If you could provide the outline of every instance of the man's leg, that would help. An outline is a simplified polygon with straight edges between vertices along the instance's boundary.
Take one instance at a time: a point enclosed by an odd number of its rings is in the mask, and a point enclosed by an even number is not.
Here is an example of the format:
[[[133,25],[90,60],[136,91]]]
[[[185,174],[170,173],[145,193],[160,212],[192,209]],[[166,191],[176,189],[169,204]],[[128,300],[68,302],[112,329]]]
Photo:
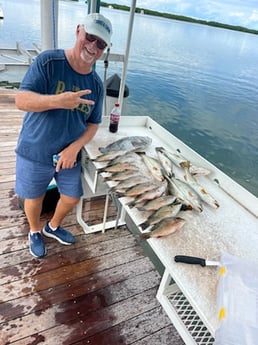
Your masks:
[[[30,227],[30,231],[32,232],[36,232],[40,231],[42,227],[40,223],[40,217],[42,209],[42,205],[44,197],[44,194],[43,196],[33,199],[25,199],[24,204],[24,210]]]
[[[41,234],[41,229],[42,227],[40,221],[40,217],[44,195],[43,196],[38,198],[32,199],[25,199],[24,204],[24,210],[30,227],[29,238],[29,245],[30,253],[34,256],[38,258],[42,257],[46,254],[46,250],[45,246],[44,241]]]
[[[73,235],[68,231],[64,229],[60,226],[62,222],[65,217],[73,208],[79,201],[79,198],[75,198],[66,196],[63,194],[61,194],[60,198],[57,204],[55,212],[52,218],[49,222],[48,221],[43,229],[43,234],[48,237],[56,239],[58,241],[63,244],[68,245],[75,243],[75,239]]]
[[[79,201],[81,199],[77,198],[74,198],[66,196],[62,194],[61,193],[60,198],[57,204],[55,212],[52,218],[49,222],[52,228],[56,228],[61,225],[62,222],[65,217],[73,208]]]

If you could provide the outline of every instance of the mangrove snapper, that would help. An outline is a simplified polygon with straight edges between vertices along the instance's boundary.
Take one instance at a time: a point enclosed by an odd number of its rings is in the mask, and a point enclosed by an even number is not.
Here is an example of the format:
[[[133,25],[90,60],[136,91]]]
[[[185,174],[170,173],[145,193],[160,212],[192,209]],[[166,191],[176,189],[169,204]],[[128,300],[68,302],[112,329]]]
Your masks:
[[[157,210],[162,207],[167,205],[172,204],[176,201],[176,196],[172,195],[165,195],[161,196],[151,200],[145,202],[143,206],[137,207],[138,210],[143,211],[153,211]]]
[[[170,235],[174,233],[182,228],[186,221],[183,218],[179,217],[168,217],[156,224],[152,227],[150,232],[146,232],[141,234],[141,238],[146,239],[153,238],[157,238],[164,237]]]
[[[96,157],[96,158],[92,160],[98,162],[103,162],[110,161],[116,158],[126,154],[128,152],[123,150],[121,152],[121,150],[119,151],[110,151],[106,153],[104,153]]]
[[[155,224],[166,218],[171,217],[175,217],[180,212],[182,204],[180,203],[176,204],[175,204],[164,206],[159,209],[150,215],[144,223],[139,224],[143,230],[144,230],[150,226]]]

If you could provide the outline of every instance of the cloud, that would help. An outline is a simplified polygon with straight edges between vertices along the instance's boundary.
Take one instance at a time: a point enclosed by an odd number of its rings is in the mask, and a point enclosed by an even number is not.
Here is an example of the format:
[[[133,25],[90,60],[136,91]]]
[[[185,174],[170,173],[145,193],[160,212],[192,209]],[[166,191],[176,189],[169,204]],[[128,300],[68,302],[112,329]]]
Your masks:
[[[245,26],[249,28],[258,30],[258,5],[257,0],[185,0],[138,0],[135,6],[158,11],[171,13],[211,21],[215,21],[227,24]],[[129,6],[131,4],[130,0],[108,0],[109,2],[113,2]]]

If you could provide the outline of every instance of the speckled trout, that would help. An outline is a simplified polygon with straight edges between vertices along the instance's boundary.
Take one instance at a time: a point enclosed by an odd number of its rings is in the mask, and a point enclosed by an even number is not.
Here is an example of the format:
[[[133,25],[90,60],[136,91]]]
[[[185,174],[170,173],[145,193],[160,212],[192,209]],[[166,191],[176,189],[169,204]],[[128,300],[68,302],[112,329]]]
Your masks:
[[[185,172],[185,176],[184,177],[186,181],[196,192],[205,203],[216,209],[220,206],[218,202],[214,199],[214,197],[209,194],[205,189],[205,188],[200,185],[190,172],[189,167],[190,169],[190,162],[188,161],[186,162],[181,163],[181,167],[183,168]]]

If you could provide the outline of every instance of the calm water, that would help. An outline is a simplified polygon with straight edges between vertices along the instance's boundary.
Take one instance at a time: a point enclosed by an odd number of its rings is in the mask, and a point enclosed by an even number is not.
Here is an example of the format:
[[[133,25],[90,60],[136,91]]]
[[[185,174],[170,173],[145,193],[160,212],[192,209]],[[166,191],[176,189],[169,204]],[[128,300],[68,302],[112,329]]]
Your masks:
[[[258,197],[258,178],[257,174],[258,156],[258,36],[244,33],[136,14],[127,75],[127,82],[130,92],[127,102],[127,113],[131,115],[149,115],[158,122]],[[40,45],[40,0],[1,0],[5,15],[0,27],[0,47],[14,47],[16,41],[20,41],[25,48],[32,48],[32,41]],[[59,47],[67,48],[73,46],[76,24],[83,22],[83,17],[87,9],[84,2],[59,1]],[[100,11],[112,20],[114,28],[112,53],[124,53],[129,13],[104,8]],[[121,74],[122,68],[121,63],[110,63],[108,77],[115,73]],[[99,74],[103,77],[103,62],[98,62],[97,67]],[[0,78],[6,80],[6,76],[0,74]],[[18,80],[21,76],[15,76]],[[13,80],[14,76],[8,77]]]

